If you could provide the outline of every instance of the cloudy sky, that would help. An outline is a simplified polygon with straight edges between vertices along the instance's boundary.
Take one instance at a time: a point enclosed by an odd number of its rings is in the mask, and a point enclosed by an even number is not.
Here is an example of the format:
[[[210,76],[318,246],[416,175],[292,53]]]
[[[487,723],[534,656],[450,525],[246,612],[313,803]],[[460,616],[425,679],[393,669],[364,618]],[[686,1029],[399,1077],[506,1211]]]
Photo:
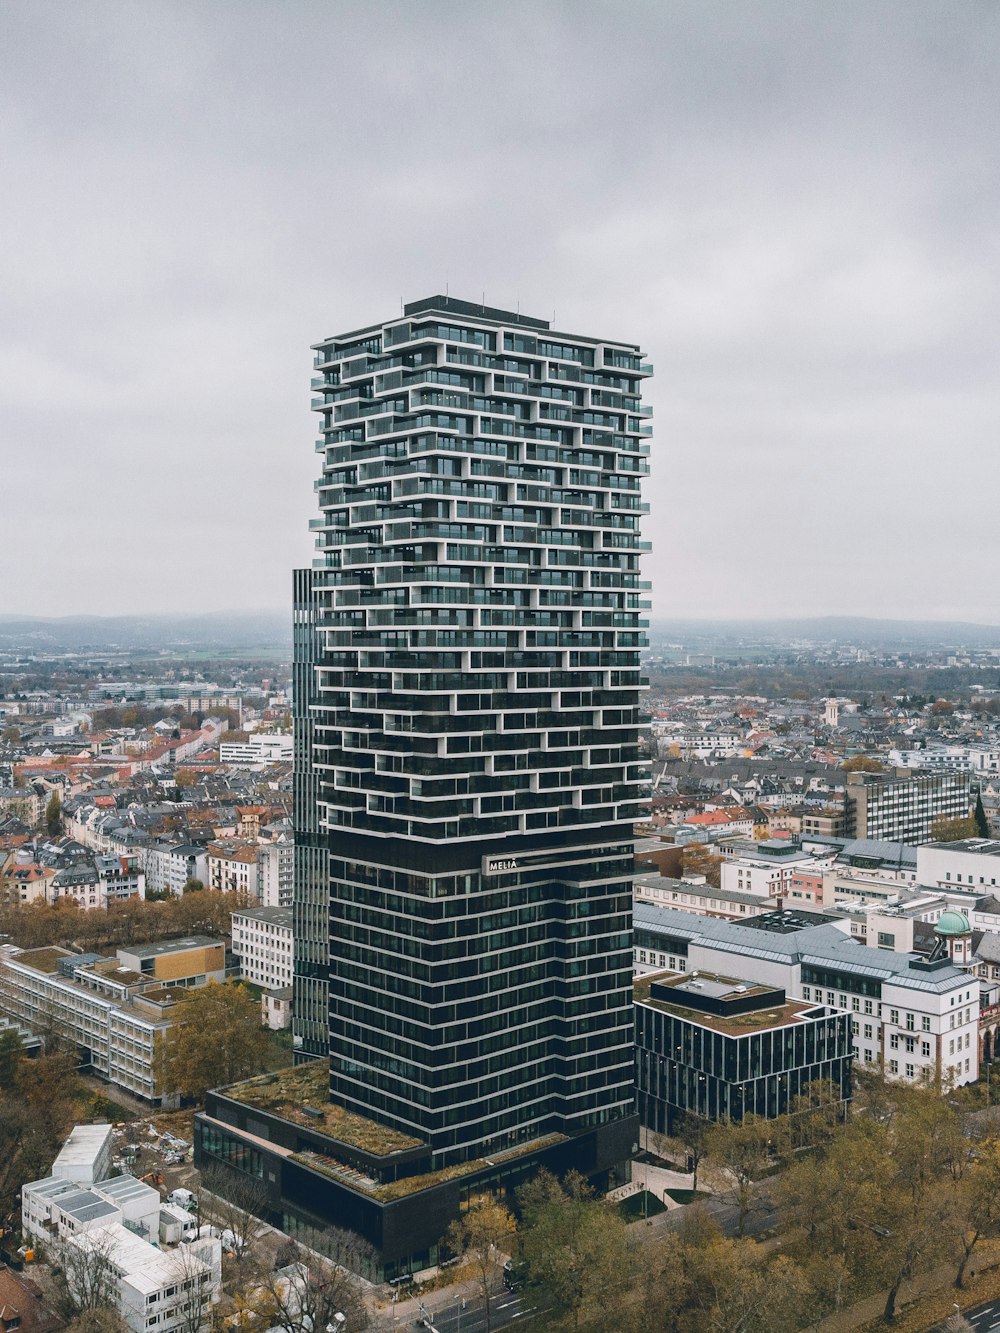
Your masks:
[[[859,614],[1000,621],[998,485],[1000,7],[992,0],[689,0],[406,0],[202,0],[198,3],[2,0],[0,14],[0,612],[58,614],[285,606],[293,564],[308,563],[315,463],[310,407],[311,341],[395,314],[401,302],[442,291],[551,318],[558,329],[639,341],[656,366],[650,569],[659,616]]]

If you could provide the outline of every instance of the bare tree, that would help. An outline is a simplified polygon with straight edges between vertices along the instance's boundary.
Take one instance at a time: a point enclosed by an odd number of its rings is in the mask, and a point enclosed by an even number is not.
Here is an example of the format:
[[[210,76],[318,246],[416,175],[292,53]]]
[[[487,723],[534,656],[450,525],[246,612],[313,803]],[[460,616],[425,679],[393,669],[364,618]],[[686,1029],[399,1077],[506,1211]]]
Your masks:
[[[71,1239],[59,1248],[62,1265],[60,1303],[65,1314],[71,1317],[102,1310],[119,1308],[119,1279],[113,1260],[115,1245],[114,1235],[108,1228],[96,1228]]]
[[[205,1250],[205,1245],[194,1242],[178,1246],[171,1256],[171,1265],[176,1274],[176,1308],[180,1317],[177,1326],[179,1333],[204,1333],[211,1321],[214,1289],[210,1262],[200,1251]]]
[[[287,1333],[306,1333],[331,1328],[340,1333],[363,1333],[371,1326],[361,1284],[356,1276],[335,1265],[308,1254],[298,1246],[296,1258],[284,1266],[269,1273],[246,1294],[246,1308],[256,1315],[267,1319],[269,1326]]]
[[[200,1221],[212,1223],[226,1233],[224,1249],[233,1254],[240,1268],[245,1266],[257,1242],[269,1230],[264,1218],[268,1204],[268,1193],[266,1183],[257,1177],[219,1167],[212,1167],[201,1174],[203,1190],[199,1205]]]

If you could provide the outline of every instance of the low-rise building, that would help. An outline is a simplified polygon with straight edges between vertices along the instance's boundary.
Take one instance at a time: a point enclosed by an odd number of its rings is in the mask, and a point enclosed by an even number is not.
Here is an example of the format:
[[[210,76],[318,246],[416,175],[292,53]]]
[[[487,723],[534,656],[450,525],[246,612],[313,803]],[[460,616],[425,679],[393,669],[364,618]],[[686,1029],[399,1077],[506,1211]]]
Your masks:
[[[737,923],[637,902],[634,909],[635,966],[639,975],[664,969],[685,972],[695,970],[742,977],[757,984],[779,986],[790,996],[850,1013],[856,1057],[864,1063],[880,1067],[891,1077],[948,1087],[976,1081],[979,1070],[979,980],[946,956],[937,958],[866,947],[850,937],[850,922],[811,912],[776,911]]]
[[[796,1101],[822,1086],[832,1103],[846,1104],[851,1094],[852,1035],[850,1015],[819,1003],[788,1000],[783,989],[699,970],[680,975],[667,972],[640,977],[635,986],[636,1042],[636,1078],[640,1120],[648,1128],[660,1133],[673,1134],[676,1120],[687,1112],[711,1120],[741,1121],[748,1114],[770,1118],[796,1110]]]
[[[52,1031],[75,1048],[80,1065],[152,1104],[176,1104],[175,1091],[158,1083],[155,1053],[157,1043],[168,1031],[176,1005],[184,999],[188,987],[224,978],[224,944],[197,936],[119,952],[116,957],[74,953],[56,947],[25,950],[6,945],[0,952],[0,1011],[31,1031],[42,1034]]]
[[[293,757],[293,737],[291,733],[268,732],[251,734],[245,741],[221,741],[220,746],[220,761],[225,764],[254,766],[271,764],[278,762],[291,762]]]

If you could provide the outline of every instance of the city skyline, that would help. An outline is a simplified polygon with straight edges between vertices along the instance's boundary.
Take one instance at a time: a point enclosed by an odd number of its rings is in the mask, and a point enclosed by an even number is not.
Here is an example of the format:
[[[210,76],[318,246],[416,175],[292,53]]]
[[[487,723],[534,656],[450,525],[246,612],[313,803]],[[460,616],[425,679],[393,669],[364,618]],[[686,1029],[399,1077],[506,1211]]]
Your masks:
[[[351,10],[304,2],[288,7],[155,5],[22,6],[4,13],[0,102],[8,187],[2,209],[8,263],[0,273],[0,429],[8,494],[30,507],[37,541],[30,561],[10,543],[0,558],[8,611],[57,615],[276,607],[286,604],[292,568],[308,560],[307,355],[317,329],[349,328],[437,290],[640,341],[658,369],[650,397],[667,450],[652,473],[654,618],[853,614],[1000,621],[977,565],[996,556],[993,531],[946,515],[996,480],[994,381],[997,171],[990,52],[1000,18],[987,4],[706,7],[701,4],[508,4],[502,11],[440,3],[419,14],[388,2]]]

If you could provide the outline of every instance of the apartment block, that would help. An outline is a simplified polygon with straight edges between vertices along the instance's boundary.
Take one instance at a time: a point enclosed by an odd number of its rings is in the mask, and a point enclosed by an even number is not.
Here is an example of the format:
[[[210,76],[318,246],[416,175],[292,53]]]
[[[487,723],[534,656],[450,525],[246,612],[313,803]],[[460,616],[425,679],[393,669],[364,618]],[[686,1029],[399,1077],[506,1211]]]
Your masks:
[[[291,908],[264,907],[232,913],[232,948],[239,961],[241,978],[270,990],[282,990],[291,986],[293,979],[293,941]]]

